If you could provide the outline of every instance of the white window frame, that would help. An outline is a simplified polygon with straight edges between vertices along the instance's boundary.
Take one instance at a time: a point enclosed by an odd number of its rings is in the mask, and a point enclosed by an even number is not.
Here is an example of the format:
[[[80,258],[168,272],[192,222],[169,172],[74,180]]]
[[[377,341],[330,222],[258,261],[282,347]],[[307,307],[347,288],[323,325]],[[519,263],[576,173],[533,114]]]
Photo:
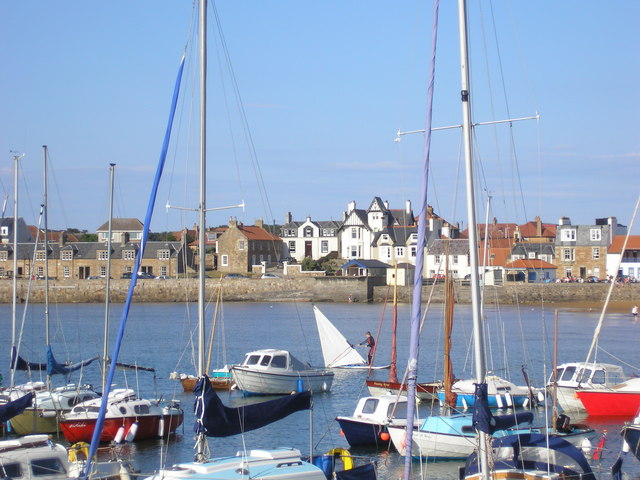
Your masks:
[[[596,229],[598,228],[594,229],[590,229],[590,240],[593,241],[600,241],[602,237],[601,236],[601,229]]]
[[[70,276],[70,267],[68,266],[64,266],[63,269],[63,277],[65,278],[69,278]]]
[[[108,259],[108,251],[106,250],[99,250],[97,253],[97,260],[103,261],[107,261]]]
[[[600,259],[600,247],[592,247],[592,257],[595,261],[596,260]]]
[[[245,249],[245,241],[243,240],[238,240],[237,246],[239,251],[244,251]]]
[[[321,253],[323,254],[327,254],[329,251],[329,244],[328,240],[322,240],[321,243]]]
[[[572,229],[562,229],[561,232],[561,241],[575,241],[576,239],[576,229],[570,228]]]
[[[222,255],[221,256],[221,266],[223,266],[225,267],[229,265],[228,256],[229,255],[224,254]]]
[[[296,242],[294,241],[289,241],[288,244],[289,252],[291,253],[295,253],[296,251]]]
[[[405,247],[403,246],[397,246],[395,250],[395,254],[396,258],[404,258],[405,254]]]
[[[7,261],[8,259],[8,251],[4,250],[6,251],[0,251],[0,260],[3,261]]]
[[[136,251],[134,250],[123,250],[122,255],[123,260],[135,260],[136,256]]]
[[[157,251],[157,256],[158,260],[170,260],[170,258],[171,254],[169,249],[162,249]]]

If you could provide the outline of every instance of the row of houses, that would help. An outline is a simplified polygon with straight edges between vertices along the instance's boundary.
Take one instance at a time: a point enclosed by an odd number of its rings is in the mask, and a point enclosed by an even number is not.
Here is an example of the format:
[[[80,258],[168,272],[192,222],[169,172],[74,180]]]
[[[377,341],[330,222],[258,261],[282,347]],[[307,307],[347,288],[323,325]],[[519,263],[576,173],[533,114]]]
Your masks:
[[[370,274],[396,264],[411,268],[415,263],[417,251],[417,219],[408,200],[403,209],[392,209],[378,197],[374,197],[367,209],[358,209],[354,201],[350,202],[341,220],[315,221],[309,216],[303,221],[294,221],[289,212],[277,235],[259,220],[253,225],[245,225],[232,218],[226,226],[209,229],[206,233],[207,263],[210,268],[223,272],[253,272],[257,265],[272,265],[278,262],[299,262],[308,257],[316,260],[331,255],[345,261],[341,273],[347,275]],[[534,282],[623,275],[640,279],[640,237],[632,236],[622,257],[622,245],[627,229],[613,217],[595,220],[594,225],[572,225],[569,218],[563,217],[555,224],[544,223],[537,217],[532,221],[522,224],[493,222],[478,226],[480,264],[485,282],[522,281]],[[35,243],[44,233],[18,219],[17,226],[18,247],[16,257],[18,276],[44,276],[47,269],[50,277],[80,279],[106,275],[107,258],[111,257],[111,275],[115,278],[132,272],[142,233],[142,223],[136,219],[112,219],[112,252],[107,252],[108,222],[96,229],[99,242],[78,242],[74,236],[63,231],[49,232],[46,250],[42,241]],[[463,279],[470,274],[467,232],[439,217],[430,206],[426,209],[427,240],[424,277],[439,278],[447,269],[456,278]],[[194,273],[198,253],[196,244],[187,240],[198,236],[195,228],[174,233],[175,241],[148,242],[141,265],[141,272],[171,277]],[[13,219],[4,219],[0,225],[0,276],[13,276]]]

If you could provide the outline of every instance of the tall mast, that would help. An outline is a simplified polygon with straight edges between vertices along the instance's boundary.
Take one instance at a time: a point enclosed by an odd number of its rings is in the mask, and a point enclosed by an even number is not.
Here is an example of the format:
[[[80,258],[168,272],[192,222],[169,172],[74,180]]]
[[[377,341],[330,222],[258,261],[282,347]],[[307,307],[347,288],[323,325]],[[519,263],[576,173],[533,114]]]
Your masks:
[[[483,383],[486,377],[483,329],[482,325],[479,280],[479,268],[476,215],[475,208],[474,181],[472,155],[472,132],[468,49],[466,0],[458,0],[459,15],[461,85],[461,99],[463,123],[463,138],[466,175],[467,209],[471,274],[471,288],[473,323],[476,382]],[[478,445],[481,471],[484,478],[489,479],[487,451],[487,434],[478,430],[479,440]]]
[[[21,154],[15,154],[13,158],[14,196],[14,208],[13,231],[13,254],[12,297],[12,342],[11,357],[10,386],[14,386],[15,368],[17,361],[16,330],[17,289],[17,274],[18,264],[17,257],[18,253],[17,248],[18,244],[17,239],[18,211],[18,181],[19,161],[23,155]]]
[[[46,145],[43,145],[43,205],[42,205],[44,220],[44,257],[45,295],[45,308],[44,312],[45,322],[45,340],[48,349],[50,345],[49,305],[48,281],[49,277],[48,262],[48,193],[47,188],[48,184],[47,171],[47,156],[48,150]],[[46,382],[47,388],[51,389],[51,377],[47,372]]]
[[[105,313],[103,337],[102,373],[102,391],[105,391],[107,371],[108,353],[108,333],[110,314],[110,275],[112,243],[112,229],[113,207],[114,177],[115,163],[111,163],[110,166],[109,192],[108,225],[107,256],[106,278],[105,291]]]

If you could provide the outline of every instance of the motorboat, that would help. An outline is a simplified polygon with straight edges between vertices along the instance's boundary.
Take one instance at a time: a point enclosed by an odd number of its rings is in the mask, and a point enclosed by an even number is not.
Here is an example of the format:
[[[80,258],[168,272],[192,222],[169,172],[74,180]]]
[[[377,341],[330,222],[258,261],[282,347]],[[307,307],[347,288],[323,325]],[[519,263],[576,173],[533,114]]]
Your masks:
[[[104,426],[100,439],[101,442],[121,442],[164,437],[168,434],[172,433],[183,423],[184,413],[178,402],[174,400],[163,405],[158,401],[138,398],[132,389],[114,389],[109,395]],[[101,399],[97,398],[76,405],[72,410],[61,417],[60,425],[64,436],[70,443],[91,441],[100,408]]]
[[[583,404],[589,416],[622,416],[630,418],[635,417],[640,407],[640,378],[635,377],[615,385],[602,389],[585,389],[577,388],[576,395]]]
[[[391,422],[399,427],[406,426],[406,408],[407,400],[405,396],[385,395],[383,396],[370,396],[361,398],[358,402],[353,414],[349,416],[339,416],[335,419],[339,424],[343,435],[351,447],[361,446],[389,447],[390,439],[387,427]]]
[[[299,360],[286,350],[270,349],[263,349],[247,353],[241,364],[230,367],[233,379],[239,389],[248,394],[262,394],[266,395],[289,394],[293,392],[309,391],[316,392],[329,392],[334,378],[334,373],[328,370],[312,368],[308,363]]]
[[[551,395],[555,387],[558,404],[565,412],[585,412],[585,407],[576,394],[576,390],[605,390],[626,380],[622,367],[616,365],[604,363],[595,363],[573,362],[559,365],[549,379],[547,383],[547,392]]]

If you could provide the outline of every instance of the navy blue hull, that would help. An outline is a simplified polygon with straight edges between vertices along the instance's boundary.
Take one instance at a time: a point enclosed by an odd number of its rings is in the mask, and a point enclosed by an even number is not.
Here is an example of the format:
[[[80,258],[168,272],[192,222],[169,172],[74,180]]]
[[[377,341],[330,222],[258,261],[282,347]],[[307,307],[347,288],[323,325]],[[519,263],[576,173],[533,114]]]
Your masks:
[[[629,446],[631,451],[638,460],[640,460],[640,425],[630,424],[632,425],[625,425],[622,430],[622,435],[624,439]]]
[[[351,447],[360,446],[373,446],[383,448],[391,448],[391,444],[390,439],[384,440],[379,436],[383,433],[388,433],[386,425],[378,425],[366,422],[341,418],[337,419],[345,438]]]

